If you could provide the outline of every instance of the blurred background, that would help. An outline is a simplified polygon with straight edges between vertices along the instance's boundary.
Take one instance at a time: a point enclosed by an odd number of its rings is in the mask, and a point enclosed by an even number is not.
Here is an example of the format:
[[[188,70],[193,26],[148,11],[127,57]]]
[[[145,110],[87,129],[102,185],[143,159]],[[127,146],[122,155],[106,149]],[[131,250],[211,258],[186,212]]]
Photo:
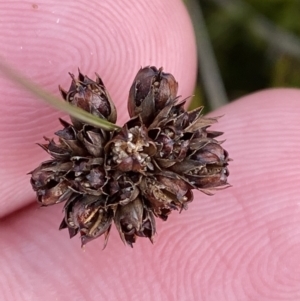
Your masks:
[[[207,112],[242,96],[258,90],[273,87],[300,87],[300,0],[184,0],[192,19],[197,40],[198,52],[198,82],[191,108],[205,104]]]

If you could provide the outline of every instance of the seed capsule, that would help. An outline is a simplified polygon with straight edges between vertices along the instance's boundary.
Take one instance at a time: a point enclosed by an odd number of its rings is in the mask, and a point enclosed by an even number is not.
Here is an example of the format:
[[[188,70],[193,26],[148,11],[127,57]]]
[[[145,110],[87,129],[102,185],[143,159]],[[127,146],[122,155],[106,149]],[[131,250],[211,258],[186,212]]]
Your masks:
[[[132,85],[129,93],[128,106],[128,110],[130,117],[140,115],[144,123],[147,124],[153,120],[153,117],[159,113],[165,106],[170,100],[176,97],[178,88],[178,84],[172,74],[162,72],[162,68],[158,69],[153,66],[151,67],[146,67],[141,69],[136,76]]]
[[[59,86],[60,91],[64,99],[71,104],[80,108],[94,115],[104,118],[113,123],[115,123],[117,118],[117,112],[115,106],[110,97],[101,79],[97,73],[96,76],[96,82],[87,77],[82,74],[79,69],[79,74],[77,80],[74,75],[70,73],[71,79],[72,77],[72,82],[68,92],[64,90]],[[76,127],[81,128],[82,126],[81,122],[71,117],[73,123]]]
[[[129,244],[132,248],[132,244],[136,242],[136,236],[147,237],[153,242],[153,237],[155,233],[155,222],[152,214],[144,207],[143,203],[140,198],[136,198],[135,200],[123,206],[121,205],[118,206],[115,217],[115,224],[123,242]]]

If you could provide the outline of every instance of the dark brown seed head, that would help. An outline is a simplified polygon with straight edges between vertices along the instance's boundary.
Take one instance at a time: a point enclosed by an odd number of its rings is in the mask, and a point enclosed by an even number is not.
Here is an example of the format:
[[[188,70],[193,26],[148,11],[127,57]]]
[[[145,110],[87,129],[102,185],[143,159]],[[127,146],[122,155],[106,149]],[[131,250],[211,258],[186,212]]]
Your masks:
[[[67,228],[71,237],[79,233],[81,237],[82,245],[100,236],[104,236],[106,245],[112,224],[114,223],[123,242],[131,246],[136,242],[137,237],[147,237],[152,243],[156,231],[155,216],[165,221],[172,212],[185,210],[193,200],[193,189],[197,189],[207,194],[212,194],[214,190],[227,187],[228,167],[229,158],[227,152],[216,138],[221,132],[210,131],[209,128],[218,118],[207,118],[201,115],[202,107],[189,112],[184,109],[185,102],[177,100],[177,83],[172,75],[162,72],[162,68],[146,67],[139,71],[130,90],[128,108],[131,119],[119,130],[108,131],[72,119],[72,124],[60,119],[63,128],[55,133],[58,139],[45,139],[47,143],[39,145],[53,158],[41,164],[31,172],[31,184],[37,195],[38,202],[44,207],[65,201],[64,218],[59,229]],[[72,74],[72,83],[68,92],[60,89],[65,100],[95,115],[113,122],[116,120],[116,110],[101,80],[98,76],[95,82],[80,73],[77,80]]]

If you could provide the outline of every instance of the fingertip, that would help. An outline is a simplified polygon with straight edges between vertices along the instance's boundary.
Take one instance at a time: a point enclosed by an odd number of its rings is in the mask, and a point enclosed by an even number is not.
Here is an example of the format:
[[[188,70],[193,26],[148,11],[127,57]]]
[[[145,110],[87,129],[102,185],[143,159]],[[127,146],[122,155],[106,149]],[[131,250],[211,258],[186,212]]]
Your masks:
[[[300,89],[284,89],[272,89],[260,91],[241,98],[211,113],[210,115],[225,114],[213,128],[224,132],[223,137],[227,140],[224,144],[224,148],[229,151],[229,156],[234,159],[229,165],[230,174],[229,181],[233,186],[239,195],[245,193],[255,195],[256,191],[269,189],[271,194],[274,187],[272,183],[277,183],[280,177],[281,185],[286,186],[286,189],[291,191],[291,177],[300,178],[300,174],[293,167],[296,161],[300,163],[298,154],[295,150],[300,148],[300,136],[298,135],[300,128],[300,120],[299,116],[300,108]],[[249,187],[245,183],[252,183],[253,190],[249,191]]]
[[[127,100],[129,90],[135,75],[141,66],[154,65],[158,67],[163,66],[165,71],[173,74],[179,83],[179,94],[187,96],[192,94],[196,76],[196,49],[192,24],[183,3],[179,0],[156,1],[140,1],[133,5],[128,1],[119,0],[91,1],[81,0],[73,3],[67,2],[56,3],[47,1],[34,5],[23,2],[17,8],[14,2],[7,3],[1,11],[3,24],[10,24],[10,31],[4,27],[0,28],[2,40],[1,55],[22,73],[55,95],[59,95],[58,83],[65,89],[71,84],[68,72],[76,74],[78,68],[94,80],[94,72],[99,73],[118,109],[118,123],[122,124],[128,119]],[[6,185],[5,194],[0,201],[1,213],[3,215],[32,201],[32,194],[28,189],[23,189],[25,181],[24,174],[35,166],[41,157],[45,158],[44,154],[33,145],[44,135],[51,137],[53,132],[58,128],[57,116],[61,115],[15,85],[5,80],[0,83],[2,94],[1,111],[5,112],[0,122],[2,142],[6,147],[0,150],[0,157],[5,159],[4,165],[6,173],[2,175]],[[22,183],[22,190],[17,196],[11,187],[15,187],[15,183]]]

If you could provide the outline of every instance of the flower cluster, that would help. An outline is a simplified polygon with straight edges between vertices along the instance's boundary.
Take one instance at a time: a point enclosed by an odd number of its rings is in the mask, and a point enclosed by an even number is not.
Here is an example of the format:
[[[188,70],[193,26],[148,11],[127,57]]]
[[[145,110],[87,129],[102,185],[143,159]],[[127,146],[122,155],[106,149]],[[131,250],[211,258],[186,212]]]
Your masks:
[[[82,245],[104,234],[106,246],[112,224],[114,223],[123,241],[132,246],[137,237],[147,237],[152,241],[156,232],[155,217],[167,220],[169,214],[175,210],[187,209],[187,204],[193,200],[192,189],[197,189],[207,194],[211,194],[213,190],[227,187],[228,165],[228,154],[215,138],[223,133],[208,130],[211,124],[216,122],[218,118],[206,118],[201,115],[201,107],[187,113],[184,107],[185,101],[179,101],[177,97],[178,84],[172,75],[154,67],[146,67],[138,71],[129,93],[128,104],[128,111],[131,119],[119,130],[105,130],[83,123],[77,119],[71,117],[72,124],[60,119],[63,128],[54,134],[59,137],[57,142],[49,138],[41,147],[51,155],[51,160],[44,162],[31,173],[31,184],[37,195],[38,202],[43,206],[64,202],[64,217],[59,229],[68,228],[70,237],[75,236],[79,231]],[[68,92],[60,88],[63,98],[69,103],[110,122],[115,124],[117,117],[116,109],[102,81],[98,75],[95,82],[80,72],[77,79],[71,74],[72,82]]]

